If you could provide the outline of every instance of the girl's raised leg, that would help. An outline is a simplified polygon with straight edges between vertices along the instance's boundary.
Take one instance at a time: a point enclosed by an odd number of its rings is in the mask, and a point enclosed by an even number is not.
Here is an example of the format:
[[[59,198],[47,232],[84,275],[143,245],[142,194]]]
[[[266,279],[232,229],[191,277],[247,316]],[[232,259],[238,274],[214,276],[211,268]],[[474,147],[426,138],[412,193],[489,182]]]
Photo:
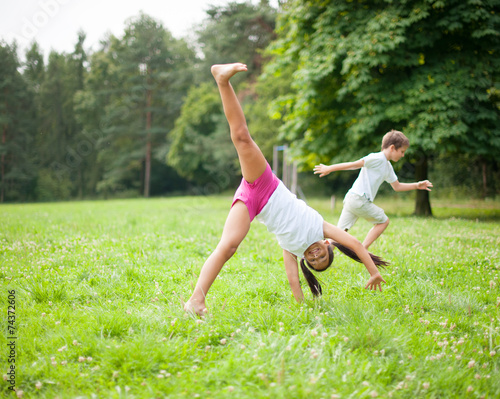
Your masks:
[[[247,182],[252,183],[260,177],[266,169],[267,162],[260,149],[250,136],[243,111],[229,80],[236,73],[248,70],[246,65],[239,63],[234,64],[214,65],[211,70],[218,86],[222,101],[225,115],[229,123],[231,138],[238,154],[243,177]],[[231,258],[250,229],[250,217],[246,205],[238,200],[231,208],[227,218],[219,244],[203,265],[197,284],[191,297],[183,308],[187,311],[203,316],[206,312],[205,298],[209,289],[225,263]]]
[[[232,141],[237,151],[242,172],[243,177],[247,182],[252,183],[260,177],[264,172],[267,166],[267,162],[260,149],[250,135],[242,108],[229,81],[236,73],[246,71],[248,66],[240,63],[233,64],[213,65],[211,71],[217,83],[223,104],[224,112],[229,124]]]

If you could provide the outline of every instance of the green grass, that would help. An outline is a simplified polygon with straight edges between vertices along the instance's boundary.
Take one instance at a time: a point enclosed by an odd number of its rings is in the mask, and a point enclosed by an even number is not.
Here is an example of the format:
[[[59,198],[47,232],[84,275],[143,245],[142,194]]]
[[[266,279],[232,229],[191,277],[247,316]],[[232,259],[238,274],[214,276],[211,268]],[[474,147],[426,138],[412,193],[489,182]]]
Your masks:
[[[381,294],[362,289],[369,276],[364,267],[338,255],[330,271],[320,274],[324,295],[315,301],[304,286],[307,302],[296,304],[288,286],[278,245],[262,224],[254,222],[247,238],[216,280],[207,299],[211,315],[202,321],[183,313],[181,303],[189,297],[203,262],[218,242],[230,201],[230,196],[16,205],[0,205],[0,267],[2,314],[2,374],[7,373],[7,290],[16,290],[16,385],[26,398],[317,398],[431,398],[478,397],[495,398],[500,397],[500,204],[496,202],[480,203],[433,203],[434,219],[412,217],[413,203],[401,197],[379,202],[391,219],[391,225],[370,249],[392,263],[383,274],[388,283]],[[341,200],[332,212],[329,200],[311,199],[310,203],[330,222],[337,223]],[[361,219],[351,232],[361,240],[371,226]],[[4,380],[0,390],[2,397],[15,397]]]

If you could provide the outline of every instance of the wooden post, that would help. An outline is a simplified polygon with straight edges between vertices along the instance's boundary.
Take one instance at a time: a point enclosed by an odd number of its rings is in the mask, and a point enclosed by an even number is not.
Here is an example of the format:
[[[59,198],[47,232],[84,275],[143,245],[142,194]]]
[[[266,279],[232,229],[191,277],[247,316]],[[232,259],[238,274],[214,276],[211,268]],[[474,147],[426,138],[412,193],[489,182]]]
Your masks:
[[[288,172],[287,161],[287,151],[288,147],[289,146],[285,145],[283,147],[283,163],[282,180],[286,187],[290,187],[289,184]]]
[[[151,163],[151,133],[152,117],[151,113],[152,95],[152,91],[148,87],[147,92],[146,115],[146,129],[147,135],[146,139],[145,160],[145,165],[144,188],[144,197],[148,198],[150,193],[150,185]]]
[[[297,192],[297,163],[298,162],[294,161],[292,167],[292,175],[291,192],[294,194],[298,193]]]
[[[273,161],[272,168],[273,172],[277,177],[278,175],[278,146],[274,145],[276,146],[273,146]]]

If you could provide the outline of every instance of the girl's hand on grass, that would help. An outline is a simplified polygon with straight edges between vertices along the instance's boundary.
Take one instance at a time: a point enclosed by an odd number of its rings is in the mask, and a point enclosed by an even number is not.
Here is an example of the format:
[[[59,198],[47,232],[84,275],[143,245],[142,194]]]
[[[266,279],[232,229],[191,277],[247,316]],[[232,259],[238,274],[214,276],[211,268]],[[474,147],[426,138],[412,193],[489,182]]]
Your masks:
[[[193,314],[202,317],[206,316],[207,312],[207,308],[206,308],[204,303],[200,303],[196,301],[189,299],[184,305],[184,310],[185,312]]]
[[[370,279],[368,281],[366,287],[365,285],[365,289],[375,290],[379,289],[379,291],[382,291],[382,287],[381,284],[386,282],[382,277],[380,273],[379,273],[372,275]]]

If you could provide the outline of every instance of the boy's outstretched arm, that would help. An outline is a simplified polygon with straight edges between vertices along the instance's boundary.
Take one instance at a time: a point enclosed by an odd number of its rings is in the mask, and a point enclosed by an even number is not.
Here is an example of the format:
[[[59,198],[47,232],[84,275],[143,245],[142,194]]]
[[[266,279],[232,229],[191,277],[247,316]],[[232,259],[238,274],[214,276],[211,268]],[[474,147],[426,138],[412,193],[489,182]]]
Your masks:
[[[362,168],[364,165],[364,160],[360,158],[360,160],[352,162],[348,162],[330,165],[319,164],[314,167],[314,174],[318,174],[322,177],[327,175],[332,172],[336,171],[347,170],[354,170]]]
[[[394,190],[399,192],[402,191],[421,190],[425,190],[430,191],[433,186],[433,185],[430,181],[426,180],[422,181],[421,181],[413,183],[401,183],[398,181],[391,183],[391,187],[392,186]]]

